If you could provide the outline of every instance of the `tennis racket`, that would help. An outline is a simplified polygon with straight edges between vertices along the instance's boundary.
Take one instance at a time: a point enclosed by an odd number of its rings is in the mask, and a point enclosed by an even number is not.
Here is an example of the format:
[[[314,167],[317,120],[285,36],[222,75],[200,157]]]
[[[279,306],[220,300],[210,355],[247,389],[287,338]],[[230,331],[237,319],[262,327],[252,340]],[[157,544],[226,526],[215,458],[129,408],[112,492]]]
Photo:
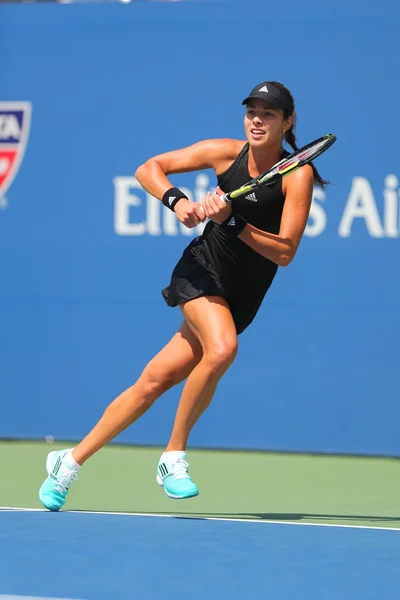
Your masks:
[[[249,193],[261,187],[270,185],[274,183],[285,176],[290,174],[301,167],[311,162],[333,145],[337,138],[334,134],[328,134],[315,140],[291,154],[277,163],[270,169],[251,180],[243,186],[231,192],[222,195],[221,199],[227,202],[233,199]]]

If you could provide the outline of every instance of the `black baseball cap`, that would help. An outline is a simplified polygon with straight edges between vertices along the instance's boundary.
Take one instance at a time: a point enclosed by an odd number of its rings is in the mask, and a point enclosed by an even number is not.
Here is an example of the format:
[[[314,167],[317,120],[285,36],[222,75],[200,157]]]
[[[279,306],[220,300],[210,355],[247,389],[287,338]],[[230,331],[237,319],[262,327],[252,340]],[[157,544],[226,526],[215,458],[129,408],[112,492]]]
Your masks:
[[[286,110],[292,115],[294,111],[294,105],[292,100],[288,94],[271,83],[269,81],[258,84],[242,102],[243,105],[247,104],[252,98],[258,98],[266,101],[276,108]]]

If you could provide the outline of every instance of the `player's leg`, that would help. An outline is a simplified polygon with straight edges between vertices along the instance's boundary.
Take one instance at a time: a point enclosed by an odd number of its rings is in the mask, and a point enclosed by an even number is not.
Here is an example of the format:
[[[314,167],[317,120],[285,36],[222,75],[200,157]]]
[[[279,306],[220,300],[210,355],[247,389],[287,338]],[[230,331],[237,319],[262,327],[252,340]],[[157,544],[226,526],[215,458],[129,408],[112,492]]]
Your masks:
[[[186,379],[191,371],[201,359],[202,355],[201,344],[185,321],[179,330],[170,341],[147,365],[136,383],[121,394],[110,404],[99,421],[89,433],[73,450],[69,449],[58,452],[53,452],[48,455],[46,466],[49,476],[41,487],[39,497],[43,505],[51,510],[59,510],[63,505],[71,483],[76,478],[80,466],[91,456],[140,417],[154,402],[157,398],[174,385]]]
[[[185,384],[179,404],[171,437],[166,450],[184,450],[191,430],[197,420],[211,401],[218,382],[233,362],[236,356],[238,345],[236,330],[232,315],[226,300],[219,297],[202,297],[185,304],[181,308],[186,321],[201,344],[203,352],[201,360],[191,372]]]
[[[73,458],[77,463],[82,464],[98,450],[142,416],[159,397],[170,388],[184,380],[202,357],[202,347],[185,321],[179,331],[163,349],[150,361],[135,384],[123,392],[108,406],[99,422],[86,437],[72,452]]]
[[[181,309],[186,321],[201,344],[203,352],[201,359],[191,372],[185,384],[178,407],[170,440],[165,451],[160,459],[158,467],[157,480],[160,485],[164,485],[167,495],[173,498],[187,498],[198,494],[197,488],[189,476],[185,452],[189,434],[197,420],[210,403],[219,380],[235,359],[238,345],[236,329],[229,306],[225,300],[219,297],[206,296],[198,298],[182,305]]]

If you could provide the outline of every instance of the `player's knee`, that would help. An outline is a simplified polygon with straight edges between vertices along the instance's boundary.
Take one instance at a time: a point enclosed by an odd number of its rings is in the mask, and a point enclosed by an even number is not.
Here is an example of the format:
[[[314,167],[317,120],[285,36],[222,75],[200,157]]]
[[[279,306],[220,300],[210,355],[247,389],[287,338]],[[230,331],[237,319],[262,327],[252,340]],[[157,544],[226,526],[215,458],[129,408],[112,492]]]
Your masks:
[[[150,401],[154,401],[162,394],[172,387],[177,383],[176,379],[177,379],[175,372],[172,370],[162,370],[156,369],[149,367],[143,374],[143,379],[142,383],[143,387],[144,397]]]
[[[238,348],[237,338],[233,336],[229,338],[223,338],[214,342],[208,352],[204,356],[205,360],[213,371],[225,371],[235,360]]]

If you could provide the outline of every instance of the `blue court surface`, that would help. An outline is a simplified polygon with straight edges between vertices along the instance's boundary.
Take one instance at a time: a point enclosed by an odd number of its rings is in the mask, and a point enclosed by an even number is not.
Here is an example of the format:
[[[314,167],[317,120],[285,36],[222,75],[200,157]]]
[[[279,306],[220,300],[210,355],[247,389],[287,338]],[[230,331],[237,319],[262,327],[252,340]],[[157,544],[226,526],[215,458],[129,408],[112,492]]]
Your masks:
[[[400,530],[356,527],[307,525],[231,520],[106,513],[65,512],[51,513],[39,510],[0,509],[0,600],[34,599],[117,600],[135,599],[148,600],[186,598],[192,600],[235,599],[314,600],[400,600]]]

